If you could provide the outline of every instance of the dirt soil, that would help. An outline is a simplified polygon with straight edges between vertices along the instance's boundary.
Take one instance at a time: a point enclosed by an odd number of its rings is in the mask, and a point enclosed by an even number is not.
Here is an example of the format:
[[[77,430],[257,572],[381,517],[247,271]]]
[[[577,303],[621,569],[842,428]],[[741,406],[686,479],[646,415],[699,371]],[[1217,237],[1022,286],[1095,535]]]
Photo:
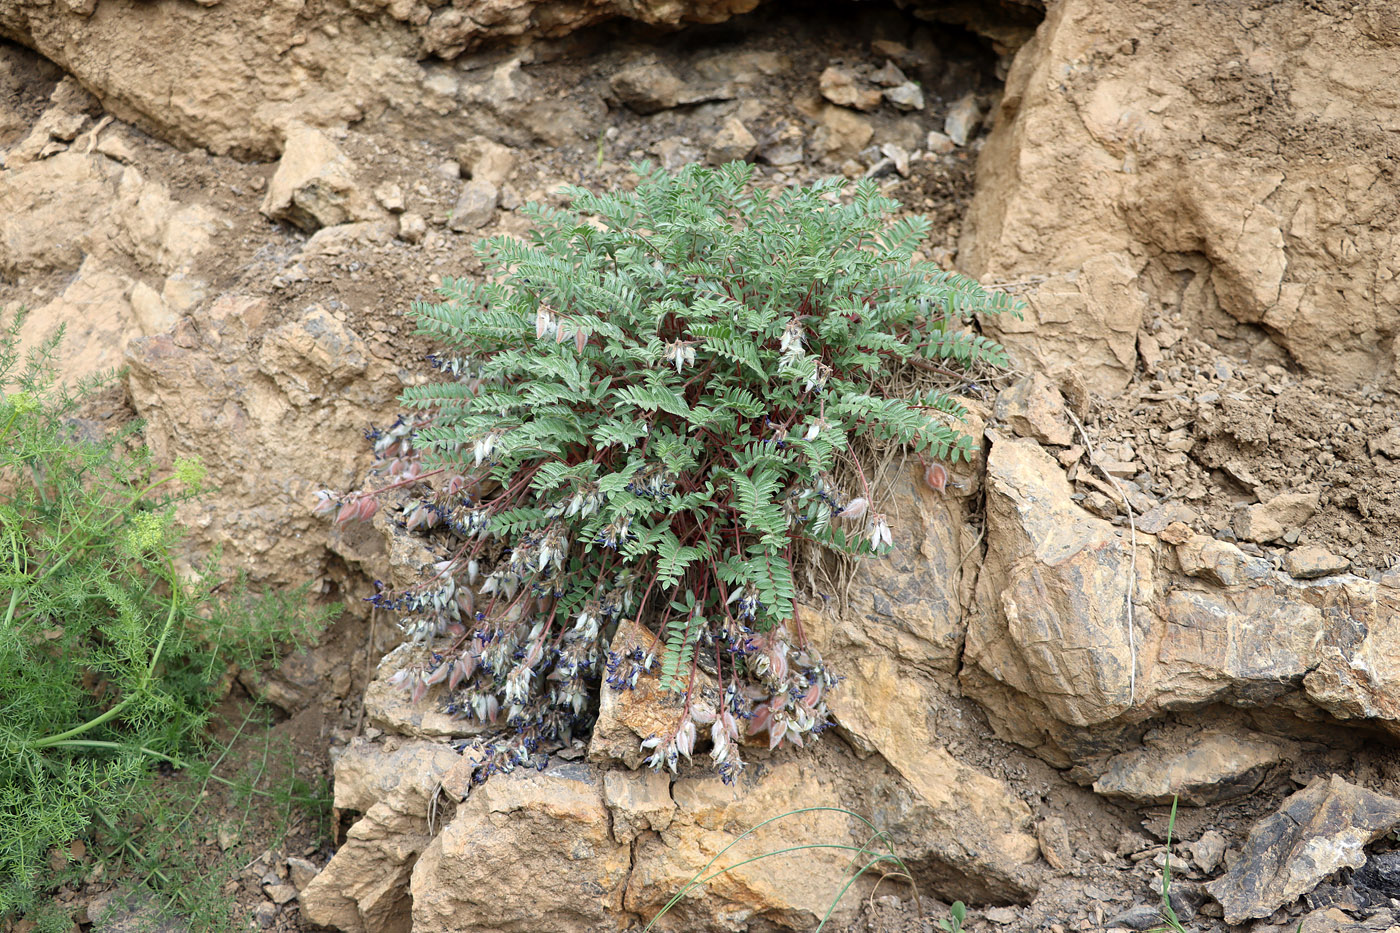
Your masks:
[[[1262,553],[1280,557],[1293,546],[1317,545],[1352,561],[1353,571],[1365,577],[1389,569],[1400,559],[1400,397],[1392,387],[1350,387],[1300,372],[1281,358],[1273,363],[1236,358],[1229,347],[1216,347],[1163,321],[1139,342],[1148,345],[1142,367],[1125,392],[1096,406],[1092,431],[1099,447],[1111,452],[1114,445],[1127,444],[1130,450],[1116,452],[1119,461],[1138,459],[1146,474],[1138,485],[1161,499],[1186,503],[1195,512],[1194,529],[1230,541],[1237,540],[1231,521],[1236,509],[1286,493],[1318,493],[1321,507],[1303,523],[1286,529],[1282,540],[1262,546]]]

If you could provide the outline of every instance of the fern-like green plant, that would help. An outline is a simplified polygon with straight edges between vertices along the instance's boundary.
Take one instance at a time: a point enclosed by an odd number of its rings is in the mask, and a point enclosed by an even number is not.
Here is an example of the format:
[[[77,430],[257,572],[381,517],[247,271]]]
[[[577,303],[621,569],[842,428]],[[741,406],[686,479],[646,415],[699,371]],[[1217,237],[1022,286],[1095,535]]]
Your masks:
[[[445,635],[430,665],[395,676],[417,698],[439,680],[450,683],[453,712],[507,727],[481,772],[540,764],[547,749],[589,726],[599,677],[625,690],[658,661],[649,651],[609,652],[611,634],[623,616],[635,618],[659,636],[661,681],[687,698],[675,732],[647,739],[653,766],[672,768],[695,750],[699,725],[708,727],[712,758],[727,781],[743,766],[738,750],[745,732],[800,745],[826,722],[824,695],[837,681],[801,630],[793,563],[814,549],[866,557],[895,545],[858,453],[877,444],[903,444],[930,466],[969,456],[974,442],[955,426],[963,407],[928,380],[1005,366],[1004,350],[969,327],[976,315],[1015,310],[1011,299],[914,258],[930,223],[918,215],[889,220],[899,207],[868,181],[848,190],[840,180],[770,192],[754,185],[751,166],[689,167],[673,175],[641,165],[635,191],[600,194],[574,187],[571,211],[529,206],[535,227],[527,239],[498,238],[480,244],[486,279],[446,281],[443,303],[414,305],[420,328],[446,347],[434,360],[452,379],[405,390],[406,419],[372,436],[379,459],[375,481],[346,495],[323,490],[318,510],[341,521],[370,516],[388,489],[410,491],[400,521],[405,528],[446,535],[451,555],[406,592],[380,594],[378,605],[399,611],[408,634],[423,642]],[[695,703],[700,668],[720,681],[718,704]]]
[[[329,615],[310,610],[302,596],[268,602],[251,598],[240,581],[223,579],[212,557],[193,580],[174,567],[175,505],[200,491],[204,469],[194,461],[179,461],[170,475],[158,476],[149,454],[136,441],[134,424],[107,437],[76,417],[82,392],[70,393],[54,381],[52,357],[61,333],[22,359],[18,348],[19,316],[0,331],[0,919],[36,908],[54,857],[74,840],[87,836],[97,813],[123,816],[139,806],[155,768],[162,763],[180,764],[197,743],[230,664],[251,665],[276,645],[309,637]]]

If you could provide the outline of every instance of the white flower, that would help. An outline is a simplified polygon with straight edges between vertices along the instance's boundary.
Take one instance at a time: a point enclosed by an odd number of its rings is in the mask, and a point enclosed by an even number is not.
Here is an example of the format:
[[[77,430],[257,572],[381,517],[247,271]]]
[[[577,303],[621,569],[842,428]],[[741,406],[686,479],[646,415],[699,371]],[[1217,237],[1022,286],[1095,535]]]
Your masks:
[[[868,537],[873,549],[878,550],[883,546],[892,546],[892,534],[884,515],[880,513],[873,513],[868,528]]]

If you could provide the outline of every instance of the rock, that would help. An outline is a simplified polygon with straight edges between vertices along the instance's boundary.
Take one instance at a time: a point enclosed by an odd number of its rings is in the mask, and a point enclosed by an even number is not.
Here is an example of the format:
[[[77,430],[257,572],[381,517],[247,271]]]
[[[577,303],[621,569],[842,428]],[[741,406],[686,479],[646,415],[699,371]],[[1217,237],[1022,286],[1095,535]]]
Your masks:
[[[645,769],[641,771],[610,770],[603,773],[604,799],[612,815],[612,836],[618,843],[629,844],[642,832],[648,830],[663,832],[670,826],[676,810],[676,804],[671,795],[671,777],[667,773]]]
[[[967,94],[953,104],[945,118],[943,131],[956,146],[965,146],[981,122],[982,110],[975,94]]]
[[[893,487],[892,496],[904,504],[891,527],[900,545],[884,558],[863,562],[857,569],[843,623],[830,610],[802,607],[803,626],[824,657],[841,659],[842,684],[826,697],[836,722],[856,748],[880,753],[900,777],[871,776],[874,821],[897,837],[901,851],[928,865],[937,891],[948,897],[970,897],[1004,903],[1026,900],[1038,886],[1031,866],[1039,852],[1028,809],[1005,783],[957,761],[939,745],[926,711],[938,707],[958,671],[963,623],[957,596],[968,568],[961,561],[974,537],[960,519],[966,501],[934,492],[923,481],[921,469],[910,469]],[[960,495],[976,495],[970,482]],[[973,463],[967,473],[980,473],[980,464]],[[930,588],[928,579],[946,581]],[[929,678],[935,671],[943,684]]]
[[[1063,818],[1058,816],[1049,816],[1036,825],[1036,835],[1042,856],[1050,866],[1058,871],[1069,870],[1075,861],[1074,849],[1069,836],[1068,827]]]
[[[132,288],[129,301],[137,323],[143,335],[149,336],[169,330],[177,322],[177,316],[168,309],[159,293],[145,283],[138,281]]]
[[[449,224],[450,229],[459,232],[467,232],[476,230],[484,226],[495,218],[500,195],[499,188],[489,181],[474,179],[465,183],[453,209]]]
[[[743,832],[796,807],[840,807],[839,782],[814,760],[773,761],[768,768],[745,774],[732,789],[713,776],[681,777],[672,786],[677,810],[668,832],[643,836],[638,840],[624,906],[629,911],[646,917],[655,913],[721,850]],[[730,850],[725,859],[738,867],[707,883],[703,896],[685,899],[670,914],[677,929],[713,929],[766,922],[782,928],[803,930],[813,928],[833,903],[848,877],[849,860],[838,850],[811,849],[740,866],[744,860],[765,852],[812,843],[846,845],[861,843],[869,829],[834,811],[817,811],[787,816],[768,824]],[[842,925],[855,915],[861,894],[871,889],[865,881],[857,883],[833,913],[833,921]]]
[[[1008,925],[1014,923],[1019,917],[1019,912],[1012,908],[1006,907],[992,907],[982,911],[984,917],[991,922],[1000,925]]]
[[[92,375],[119,367],[124,348],[141,336],[142,330],[127,294],[135,288],[133,282],[91,254],[54,299],[32,310],[24,321],[19,333],[21,352],[28,352],[53,334],[60,325],[65,329],[58,362],[66,379],[74,379]]]
[[[1227,873],[1205,887],[1222,905],[1227,924],[1238,924],[1250,919],[1266,917],[1311,890],[1327,876],[1343,868],[1357,869],[1367,862],[1364,847],[1400,825],[1400,800],[1360,788],[1335,775],[1318,778],[1283,802],[1277,813],[1258,822],[1249,832],[1241,856],[1233,861]]]
[[[1261,543],[1273,542],[1282,537],[1285,531],[1302,525],[1315,513],[1319,505],[1320,498],[1318,493],[1284,493],[1268,501],[1237,510],[1232,519],[1232,528],[1241,539]]]
[[[1193,861],[1201,872],[1209,876],[1222,861],[1226,848],[1226,839],[1219,831],[1211,829],[1205,832],[1192,844],[1188,847]]]
[[[1323,548],[1315,546],[1304,546],[1289,551],[1284,557],[1284,568],[1293,578],[1301,580],[1309,580],[1348,572],[1351,566],[1350,561]]]
[[[924,110],[925,100],[923,92],[918,84],[911,81],[884,90],[883,95],[885,99],[899,110],[909,112]]]
[[[1078,368],[1097,392],[1110,394],[1128,383],[1135,360],[1127,339],[1146,315],[1181,293],[1182,280],[1199,283],[1184,312],[1193,325],[1212,317],[1226,327],[1261,321],[1274,343],[1312,374],[1358,385],[1383,377],[1394,357],[1372,334],[1394,333],[1400,321],[1400,279],[1392,275],[1394,225],[1353,232],[1350,217],[1388,209],[1386,196],[1357,194],[1348,212],[1330,213],[1316,199],[1316,192],[1377,171],[1372,154],[1390,145],[1363,103],[1388,72],[1366,52],[1381,14],[1322,30],[1302,7],[1281,8],[1248,25],[1224,8],[1196,7],[1188,22],[1177,18],[1165,32],[1144,37],[1139,11],[1104,0],[1056,4],[1010,69],[996,122],[979,163],[979,187],[963,227],[959,256],[961,270],[984,280],[1014,281],[1045,274],[1044,283],[1029,290],[1033,305],[1052,310],[1042,322],[1034,310],[1021,322],[993,324],[1019,356],[1051,371]],[[1293,88],[1318,69],[1330,66],[1358,76],[1346,90],[1270,118],[1269,144],[1257,151],[1241,144],[1258,129],[1239,120],[1241,98],[1284,82]],[[1314,158],[1299,134],[1329,106],[1352,116],[1338,119],[1338,130],[1358,139],[1344,157]],[[1257,44],[1296,43],[1268,65],[1235,55],[1241,33]],[[1073,78],[1087,48],[1120,49],[1135,41],[1131,52],[1093,66],[1093,78],[1080,84]],[[1089,260],[1143,272],[1127,284],[1084,281]],[[1080,316],[1056,299],[1064,293],[1094,293],[1114,311]],[[1204,100],[1192,92],[1207,73],[1239,90]],[[1072,186],[1097,172],[1104,181],[1088,199]],[[1092,231],[1093,244],[1064,242],[1064,230]],[[1336,276],[1326,291],[1311,287],[1321,274]],[[1362,295],[1379,286],[1388,296],[1373,302]]]
[[[404,212],[399,218],[397,237],[407,243],[416,244],[422,241],[426,233],[426,221],[421,215],[413,212]]]
[[[1163,539],[1139,534],[1133,578],[1134,631],[1130,640],[1125,617],[1129,558],[1128,531],[1094,517],[1075,505],[1061,469],[1039,445],[988,432],[986,553],[970,613],[960,678],[965,693],[987,709],[990,723],[1000,737],[1021,744],[1086,784],[1101,777],[1111,757],[1135,746],[1144,722],[1219,703],[1275,713],[1303,739],[1311,735],[1298,719],[1325,713],[1400,735],[1400,593],[1381,583],[1345,575],[1298,583],[1228,543],[1194,534],[1168,552]],[[1188,577],[1171,573],[1172,553]]]
[[[633,866],[631,847],[614,841],[609,832],[609,815],[598,773],[585,765],[567,764],[538,773],[521,771],[497,776],[473,792],[417,860],[411,875],[413,933],[444,931],[508,933],[540,930],[575,931],[606,929],[620,904]]]
[[[892,163],[897,173],[902,177],[908,178],[910,171],[910,154],[902,147],[893,143],[885,143],[880,148],[881,153]]]
[[[1252,582],[1258,583],[1270,579],[1274,574],[1272,566],[1267,560],[1246,555],[1235,545],[1206,536],[1193,534],[1175,550],[1182,573],[1224,587],[1240,587]]]
[[[952,139],[945,134],[935,130],[930,130],[926,137],[925,147],[928,152],[935,154],[945,154],[954,150],[956,146]]]
[[[374,195],[380,206],[390,213],[400,214],[406,209],[402,190],[399,185],[391,182],[386,182],[374,188]]]
[[[263,929],[270,929],[275,923],[279,912],[278,907],[274,904],[265,901],[258,904],[254,911],[254,919],[258,926]]]
[[[884,66],[874,72],[870,76],[870,82],[886,88],[894,87],[907,83],[908,79],[904,73],[893,61],[887,60]]]
[[[966,640],[964,681],[971,695],[978,696],[979,671],[1043,703],[1064,721],[1082,725],[1126,712],[1133,704],[1135,662],[1123,616],[1131,551],[1112,525],[1090,516],[1072,502],[1063,472],[1039,445],[1031,441],[1003,439],[989,431],[992,441],[987,474],[988,552],[980,575]],[[1151,586],[1150,559],[1138,569],[1134,601],[1147,601]],[[1011,722],[1025,722],[1027,717],[1017,716]]]
[[[288,857],[286,861],[289,871],[291,883],[299,893],[304,888],[316,877],[320,870],[315,864],[304,858],[296,857]]]
[[[759,160],[775,166],[788,166],[802,163],[805,155],[804,148],[805,141],[802,131],[797,127],[789,123],[783,123],[766,140],[761,146],[758,153]]]
[[[705,154],[706,162],[714,166],[733,161],[741,161],[749,159],[756,149],[757,141],[752,134],[738,118],[732,117],[726,120],[714,137]]]
[[[353,165],[330,138],[321,131],[301,123],[293,123],[288,127],[282,153],[261,208],[262,212],[273,219],[286,221],[308,232],[348,222],[374,219],[375,212],[367,203],[357,187]]]
[[[1067,446],[1073,442],[1073,433],[1067,419],[1064,400],[1059,390],[1043,375],[1038,372],[1022,378],[997,396],[995,416],[1009,425],[1018,435],[1036,440],[1044,444]]]
[[[303,913],[311,922],[351,933],[374,933],[379,930],[408,932],[410,921],[409,877],[419,856],[433,838],[428,818],[439,784],[450,785],[460,797],[469,784],[473,761],[456,754],[448,746],[417,744],[396,755],[377,756],[361,745],[351,771],[343,771],[341,762],[336,762],[336,807],[364,808],[364,816],[352,826],[332,859],[300,892],[299,901]],[[353,788],[341,792],[342,773]]]
[[[1387,911],[1381,911],[1364,919],[1360,919],[1338,908],[1333,907],[1313,911],[1304,917],[1295,928],[1299,933],[1393,933],[1395,927],[1393,914]]]
[[[652,151],[657,154],[662,168],[673,172],[678,170],[686,165],[699,162],[704,156],[703,151],[691,143],[689,139],[681,137],[668,137],[660,140],[655,144]]]
[[[391,423],[402,385],[394,369],[369,353],[365,342],[323,309],[292,317],[272,334],[263,329],[269,303],[247,296],[225,295],[201,306],[187,325],[178,324],[173,332],[130,338],[124,357],[133,407],[147,423],[147,438],[159,462],[169,462],[177,456],[199,456],[209,467],[211,483],[221,488],[221,507],[185,504],[179,514],[192,530],[191,542],[222,543],[225,559],[249,570],[259,582],[300,582],[324,572],[325,524],[309,514],[305,498],[311,490],[307,476],[349,489],[363,471],[362,452],[345,448],[344,437],[370,424]]]
[[[684,83],[665,65],[655,62],[645,62],[627,67],[615,73],[610,81],[610,87],[619,100],[630,109],[641,115],[647,115],[675,107],[680,102],[684,89]]]
[[[150,893],[142,889],[127,889],[117,887],[99,893],[88,899],[86,909],[94,933],[184,933],[189,925],[178,917],[172,917]]]
[[[1144,533],[1157,535],[1166,543],[1182,543],[1191,536],[1190,525],[1197,520],[1198,515],[1194,509],[1181,502],[1169,501],[1158,504],[1136,517],[1137,529]],[[1174,540],[1167,540],[1168,529],[1173,526],[1179,526],[1185,530],[1185,537],[1180,536],[1179,532],[1173,531]]]
[[[679,725],[684,703],[681,695],[662,690],[658,676],[655,672],[640,676],[634,689],[618,691],[604,683],[600,690],[600,709],[588,750],[589,760],[598,763],[619,762],[629,768],[636,769],[650,753],[640,748],[641,741],[652,737],[673,735]],[[655,636],[644,627],[630,620],[620,623],[611,643],[611,653],[626,656],[637,650],[657,656],[661,653]],[[698,691],[702,698],[707,691],[712,699],[717,693],[713,680],[704,674],[705,682]]]
[[[1108,929],[1150,930],[1160,926],[1162,922],[1162,913],[1160,908],[1142,905],[1123,912],[1110,919],[1106,925]]]
[[[1392,460],[1400,460],[1400,427],[1394,427],[1378,438],[1373,438],[1368,441],[1368,449],[1372,455],[1380,454]]]
[[[875,110],[881,102],[882,92],[869,86],[850,69],[836,66],[829,66],[821,74],[819,78],[820,93],[825,99],[838,106],[867,111]]]
[[[264,892],[275,904],[280,905],[285,904],[296,898],[298,893],[298,888],[291,884],[277,884],[265,887]]]
[[[822,108],[819,115],[820,125],[813,135],[813,147],[819,158],[840,160],[852,157],[864,149],[873,136],[874,130],[867,119],[845,108],[829,105]]]
[[[1251,793],[1258,788],[1269,769],[1282,760],[1283,749],[1279,743],[1261,736],[1229,732],[1206,732],[1187,737],[1174,735],[1160,739],[1149,746],[1128,751],[1113,757],[1092,787],[1095,792],[1105,796],[1124,798],[1138,804],[1168,804],[1176,797],[1189,806],[1207,806]]]
[[[479,134],[456,146],[455,152],[468,178],[477,181],[483,181],[501,187],[513,177],[520,156],[516,150]]]

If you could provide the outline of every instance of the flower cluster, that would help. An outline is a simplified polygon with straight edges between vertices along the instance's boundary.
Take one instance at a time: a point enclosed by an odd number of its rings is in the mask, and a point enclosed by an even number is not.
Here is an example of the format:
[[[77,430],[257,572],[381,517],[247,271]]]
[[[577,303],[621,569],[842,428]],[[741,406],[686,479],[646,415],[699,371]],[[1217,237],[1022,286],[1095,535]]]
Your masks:
[[[929,226],[922,218],[887,219],[897,206],[864,182],[847,198],[837,182],[773,193],[754,189],[748,166],[668,174],[644,167],[636,190],[607,196],[573,188],[574,212],[528,207],[536,226],[529,241],[503,237],[481,244],[484,280],[444,282],[444,303],[415,308],[422,330],[448,345],[432,362],[448,381],[406,389],[407,415],[385,430],[368,432],[378,461],[364,490],[319,493],[315,511],[341,522],[372,519],[387,532],[427,535],[441,557],[414,586],[376,595],[374,604],[397,614],[408,638],[427,646],[432,661],[392,676],[416,700],[441,684],[448,711],[482,726],[480,777],[542,762],[593,726],[601,690],[628,691],[649,677],[684,698],[677,728],[645,741],[651,766],[673,770],[704,751],[727,782],[742,772],[746,746],[805,745],[828,721],[826,697],[837,681],[799,624],[794,561],[825,550],[866,558],[899,546],[861,461],[881,445],[902,445],[925,463],[930,486],[950,486],[945,462],[968,456],[973,443],[953,426],[964,410],[935,385],[896,395],[931,371],[992,369],[1006,363],[1001,349],[974,331],[974,315],[1012,309],[1012,302],[967,279],[915,262],[915,248]],[[612,645],[624,617],[656,634],[654,650]]]

